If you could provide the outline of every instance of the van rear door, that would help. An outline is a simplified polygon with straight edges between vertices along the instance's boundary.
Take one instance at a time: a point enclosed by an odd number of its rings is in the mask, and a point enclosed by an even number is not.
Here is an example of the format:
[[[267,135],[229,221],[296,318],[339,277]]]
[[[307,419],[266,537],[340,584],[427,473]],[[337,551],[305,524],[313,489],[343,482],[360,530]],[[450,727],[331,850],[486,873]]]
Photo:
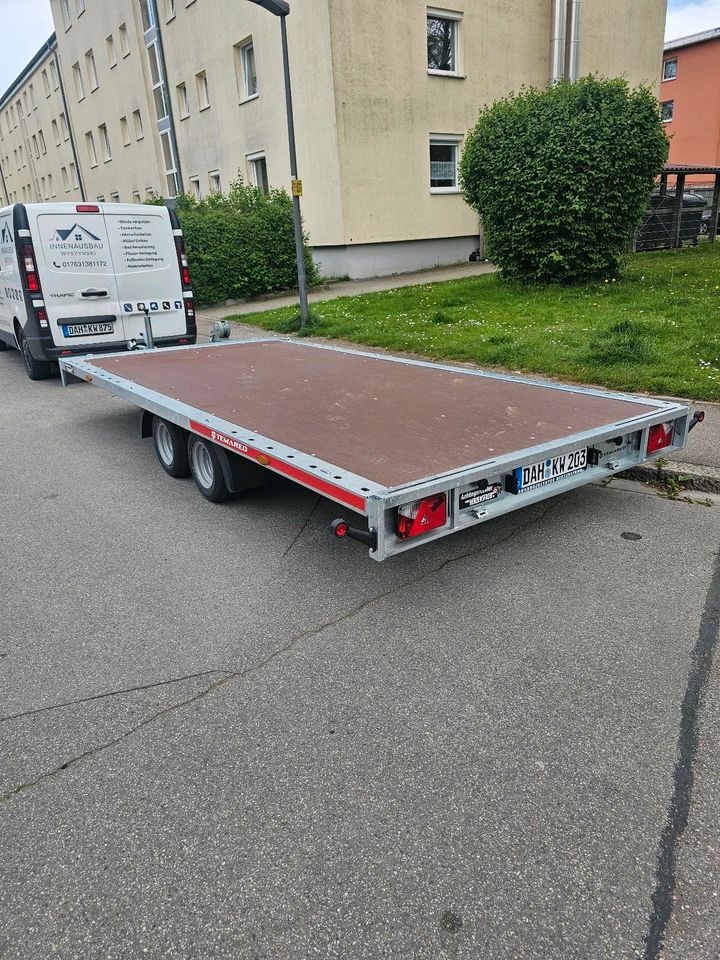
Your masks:
[[[44,302],[54,343],[58,346],[74,349],[85,346],[108,347],[128,339],[121,313],[114,267],[104,215],[98,204],[27,204],[26,210],[38,265]]]
[[[126,330],[132,330],[129,335],[136,338],[144,333],[144,309],[149,310],[154,338],[182,337],[188,332],[178,256],[172,226],[167,208],[154,205],[110,204],[104,206],[105,220],[115,271],[119,301]]]

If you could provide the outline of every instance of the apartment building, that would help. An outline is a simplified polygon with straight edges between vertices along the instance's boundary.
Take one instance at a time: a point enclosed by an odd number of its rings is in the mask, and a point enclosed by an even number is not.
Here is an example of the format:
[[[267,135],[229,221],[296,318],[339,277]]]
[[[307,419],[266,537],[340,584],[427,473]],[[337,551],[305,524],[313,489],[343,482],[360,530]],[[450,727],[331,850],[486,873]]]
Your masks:
[[[631,83],[657,83],[657,66],[663,47],[665,0],[515,0],[456,0],[444,7],[416,0],[295,0],[288,25],[300,175],[304,183],[303,210],[306,229],[323,274],[358,276],[385,274],[464,260],[481,242],[478,218],[462,199],[457,175],[463,140],[482,106],[525,85],[545,86],[549,79],[591,73],[627,77]],[[237,175],[263,189],[290,186],[279,20],[247,0],[113,0],[113,4],[70,0],[51,0],[57,39],[49,42],[60,71],[75,149],[78,184],[85,198],[129,201],[186,191],[200,197],[226,188]],[[37,88],[39,63],[33,62],[0,103],[0,115],[31,83]],[[27,197],[41,195],[28,172],[24,184]],[[69,163],[58,154],[54,176]]]
[[[48,40],[25,70],[9,88],[0,102],[0,182],[3,202],[78,199],[82,196],[68,110],[65,101],[55,36]]]
[[[660,91],[661,112],[670,140],[670,163],[677,164],[720,166],[720,26],[717,28],[674,40],[665,45],[662,65]],[[687,177],[687,183],[712,183],[712,176],[700,174]]]

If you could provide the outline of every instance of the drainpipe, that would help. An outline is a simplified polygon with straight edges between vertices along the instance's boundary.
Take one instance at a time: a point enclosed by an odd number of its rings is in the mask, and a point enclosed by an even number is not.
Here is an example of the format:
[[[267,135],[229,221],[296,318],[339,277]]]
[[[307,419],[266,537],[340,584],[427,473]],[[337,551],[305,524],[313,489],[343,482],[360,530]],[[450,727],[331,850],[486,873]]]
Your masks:
[[[569,24],[567,50],[567,69],[566,74],[569,81],[576,82],[579,78],[581,35],[582,0],[569,0]]]
[[[550,68],[550,80],[553,85],[563,81],[565,73],[565,54],[567,19],[567,0],[552,0],[551,23]]]
[[[68,106],[60,65],[56,43],[53,48],[48,43],[48,50],[53,53],[58,80],[60,93],[68,129],[72,155],[74,160],[80,194],[83,201],[87,200],[83,176],[76,145],[75,134],[70,112]]]

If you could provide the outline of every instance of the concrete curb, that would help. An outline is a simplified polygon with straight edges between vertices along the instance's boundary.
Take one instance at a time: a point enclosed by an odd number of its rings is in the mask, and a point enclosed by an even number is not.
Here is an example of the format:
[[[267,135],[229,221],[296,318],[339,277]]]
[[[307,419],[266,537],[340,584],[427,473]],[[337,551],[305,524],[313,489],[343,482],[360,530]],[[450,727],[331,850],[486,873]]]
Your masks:
[[[720,494],[720,469],[709,466],[703,466],[672,461],[668,461],[659,467],[651,464],[638,466],[618,475],[628,479],[644,482],[661,483],[665,480],[670,479],[679,482],[684,489]]]

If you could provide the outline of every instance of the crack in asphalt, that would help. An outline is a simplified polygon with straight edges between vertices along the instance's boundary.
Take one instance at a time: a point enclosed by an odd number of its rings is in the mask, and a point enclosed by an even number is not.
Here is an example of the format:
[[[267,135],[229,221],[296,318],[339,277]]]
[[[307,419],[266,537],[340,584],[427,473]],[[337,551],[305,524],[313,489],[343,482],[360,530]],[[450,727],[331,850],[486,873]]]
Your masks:
[[[313,505],[297,533],[287,548],[282,554],[282,558],[286,557],[296,544],[306,529],[316,509],[320,503],[321,497],[317,496]]]
[[[668,809],[666,823],[659,842],[655,889],[652,898],[652,910],[645,942],[644,960],[658,960],[663,947],[666,931],[674,911],[675,903],[676,871],[681,840],[689,821],[694,783],[694,770],[699,740],[699,724],[704,695],[709,679],[720,628],[720,552],[718,552],[702,615],[696,643],[691,654],[687,684],[682,704],[677,756],[674,771],[674,788]]]
[[[306,630],[294,637],[263,660],[235,672],[227,672],[217,681],[195,695],[163,708],[111,740],[86,750],[30,781],[23,783],[0,795],[0,803],[6,802],[36,786],[54,778],[86,759],[96,756],[117,745],[156,721],[176,711],[205,699],[209,695],[232,681],[241,679],[265,669],[277,659],[290,652],[304,641],[318,636],[326,630],[348,620],[372,605],[438,574],[451,565],[459,563],[493,549],[526,532],[533,527],[540,524],[556,504],[551,501],[539,515],[490,543],[484,543],[459,555],[448,558],[437,566],[365,600],[336,618],[326,622],[311,630]]]
[[[0,717],[0,723],[53,711],[66,707],[78,705],[98,700],[135,692],[139,692],[171,684],[199,678],[205,676],[210,676],[220,674],[227,674],[231,671],[223,670],[210,670],[141,685],[101,693],[86,697],[24,711]]]

